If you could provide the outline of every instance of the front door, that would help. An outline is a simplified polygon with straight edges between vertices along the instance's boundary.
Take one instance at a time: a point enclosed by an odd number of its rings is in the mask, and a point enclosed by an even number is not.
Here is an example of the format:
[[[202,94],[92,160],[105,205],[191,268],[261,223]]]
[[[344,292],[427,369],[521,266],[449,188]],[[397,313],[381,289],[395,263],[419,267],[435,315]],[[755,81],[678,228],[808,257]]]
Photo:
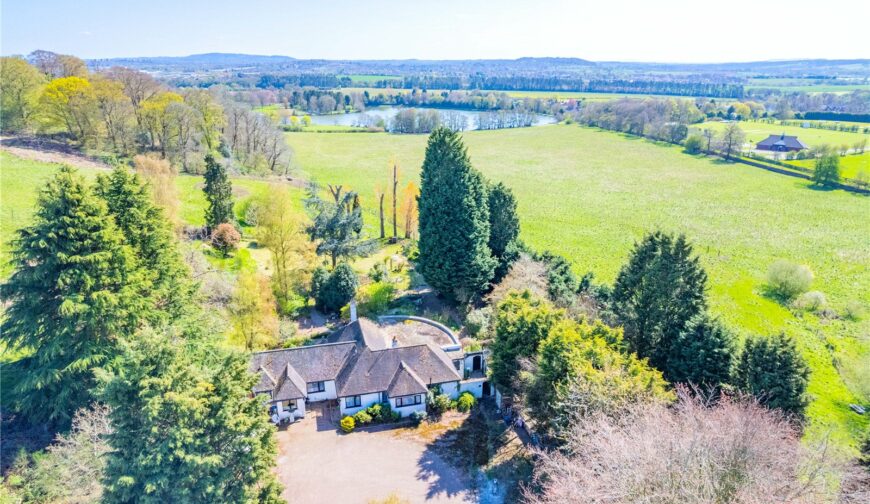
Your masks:
[[[480,371],[481,369],[482,360],[481,356],[478,355],[473,357],[472,366],[472,370],[475,371]]]
[[[484,397],[488,397],[491,395],[490,382],[486,381],[483,384],[482,396],[483,395]]]

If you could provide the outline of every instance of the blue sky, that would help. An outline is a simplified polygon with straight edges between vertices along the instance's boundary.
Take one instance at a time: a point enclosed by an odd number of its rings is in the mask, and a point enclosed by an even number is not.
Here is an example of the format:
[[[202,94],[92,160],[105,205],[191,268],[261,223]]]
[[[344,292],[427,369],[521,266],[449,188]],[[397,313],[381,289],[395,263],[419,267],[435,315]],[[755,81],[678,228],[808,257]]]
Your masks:
[[[184,55],[207,52],[225,52],[286,55],[301,58],[354,59],[416,58],[439,59],[511,58],[526,56],[568,56],[596,60],[691,62],[709,62],[809,58],[870,58],[870,0],[732,0],[707,2],[684,0],[598,0],[594,1],[542,0],[517,1],[445,0],[425,1],[366,0],[357,2],[342,0],[173,0],[126,1],[122,0],[0,0],[0,53],[25,54],[39,48],[90,58],[130,56]]]

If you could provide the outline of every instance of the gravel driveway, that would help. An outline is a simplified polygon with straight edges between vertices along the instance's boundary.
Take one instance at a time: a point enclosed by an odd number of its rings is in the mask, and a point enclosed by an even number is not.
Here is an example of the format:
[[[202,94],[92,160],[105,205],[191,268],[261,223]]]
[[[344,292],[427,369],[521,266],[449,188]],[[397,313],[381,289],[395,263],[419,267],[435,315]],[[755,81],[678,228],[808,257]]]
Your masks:
[[[456,469],[427,447],[424,442],[397,436],[393,429],[376,432],[357,431],[347,435],[338,432],[333,423],[326,419],[316,405],[310,405],[311,409],[304,420],[281,430],[277,434],[279,449],[277,472],[285,488],[283,496],[290,503],[336,503],[347,504],[366,503],[372,499],[383,499],[393,493],[413,503],[459,503],[476,502],[468,480]]]

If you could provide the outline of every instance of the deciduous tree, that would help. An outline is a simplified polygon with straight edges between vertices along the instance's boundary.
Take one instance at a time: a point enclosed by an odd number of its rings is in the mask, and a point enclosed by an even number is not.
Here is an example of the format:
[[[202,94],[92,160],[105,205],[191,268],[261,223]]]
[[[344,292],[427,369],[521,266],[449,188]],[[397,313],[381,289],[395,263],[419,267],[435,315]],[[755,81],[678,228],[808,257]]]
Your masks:
[[[739,153],[742,149],[745,139],[745,134],[736,122],[730,122],[721,133],[718,140],[718,146],[720,153],[724,155],[726,159],[730,159],[735,153]]]
[[[254,270],[245,269],[239,274],[237,287],[229,308],[233,327],[231,339],[241,344],[245,349],[249,351],[273,347],[277,342],[278,320],[275,308],[275,302],[269,280]]]
[[[26,129],[29,125],[35,109],[41,88],[44,84],[45,78],[41,72],[21,58],[15,57],[2,57],[0,61],[0,123],[3,131],[16,132]]]
[[[93,88],[90,82],[84,78],[72,76],[54,79],[45,86],[39,98],[40,117],[44,126],[49,128],[58,127],[64,129],[76,140],[82,144],[93,137],[98,119],[97,104]]]
[[[813,175],[813,181],[816,185],[825,186],[831,186],[839,183],[840,179],[839,157],[833,153],[823,155],[815,160]]]

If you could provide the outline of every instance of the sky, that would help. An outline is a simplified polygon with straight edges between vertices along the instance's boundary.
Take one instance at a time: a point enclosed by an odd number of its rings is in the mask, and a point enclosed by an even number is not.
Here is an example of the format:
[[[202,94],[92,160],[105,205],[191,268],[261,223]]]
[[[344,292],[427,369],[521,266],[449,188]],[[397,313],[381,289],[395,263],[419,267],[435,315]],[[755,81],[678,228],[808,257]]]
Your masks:
[[[438,0],[432,1],[396,0],[207,0],[0,0],[0,54],[26,54],[38,48],[90,58],[150,56],[179,56],[210,52],[226,52],[331,59],[463,59],[514,58],[527,56],[576,57],[596,61],[721,62],[816,58],[838,59],[870,58],[870,0],[734,0],[706,2],[695,0],[610,0],[580,1],[558,0]]]

